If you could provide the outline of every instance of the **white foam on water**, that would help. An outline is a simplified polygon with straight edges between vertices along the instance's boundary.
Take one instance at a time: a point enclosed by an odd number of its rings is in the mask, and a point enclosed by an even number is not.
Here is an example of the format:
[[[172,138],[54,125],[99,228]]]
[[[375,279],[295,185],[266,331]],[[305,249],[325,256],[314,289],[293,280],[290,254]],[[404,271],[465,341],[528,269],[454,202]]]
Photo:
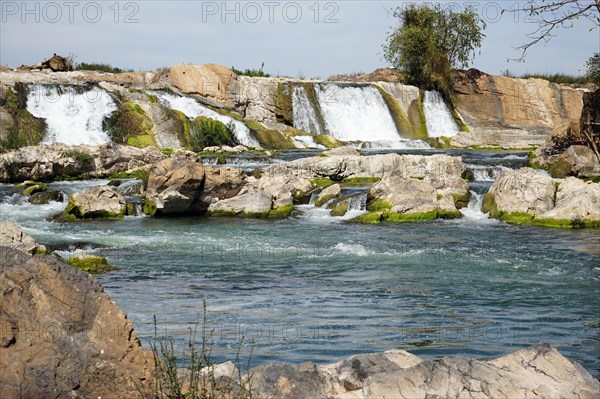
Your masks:
[[[447,137],[451,137],[455,135],[460,131],[440,93],[436,91],[426,91],[424,96],[423,107],[429,137],[439,137],[443,136]]]
[[[111,138],[102,130],[102,121],[118,108],[111,96],[105,91],[96,86],[85,92],[79,94],[74,87],[64,86],[32,85],[27,100],[27,110],[34,116],[45,119],[47,124],[47,131],[42,143],[52,143],[57,142],[72,145],[86,144],[91,145],[97,145],[109,142]]]
[[[151,92],[158,97],[162,104],[170,108],[183,112],[188,118],[193,119],[199,116],[203,116],[217,120],[227,125],[232,124],[232,131],[235,136],[237,141],[244,146],[260,148],[260,144],[252,135],[249,128],[243,123],[235,119],[225,115],[220,114],[202,105],[197,101],[189,97],[179,96],[164,92]]]
[[[317,143],[316,142],[312,136],[304,135],[300,136],[295,136],[294,139],[295,140],[300,143],[307,148],[310,148],[325,149],[326,147]]]
[[[316,112],[307,95],[305,88],[301,86],[297,86],[293,88],[292,98],[293,120],[294,127],[301,130],[315,134],[324,134],[323,130],[319,122]]]
[[[429,149],[432,147],[424,141],[420,140],[398,139],[399,140],[388,141],[390,140],[372,141],[367,141],[362,143],[357,147],[364,149]]]
[[[463,215],[465,219],[472,221],[486,221],[491,220],[488,213],[483,213],[482,210],[483,196],[471,190],[471,198],[467,207],[459,210]]]

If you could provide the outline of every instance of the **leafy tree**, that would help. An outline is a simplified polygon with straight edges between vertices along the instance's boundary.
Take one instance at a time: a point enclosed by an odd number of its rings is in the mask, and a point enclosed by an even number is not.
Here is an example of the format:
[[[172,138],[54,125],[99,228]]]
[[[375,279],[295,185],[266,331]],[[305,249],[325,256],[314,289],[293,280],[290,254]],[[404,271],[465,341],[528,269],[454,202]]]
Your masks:
[[[600,86],[600,53],[596,53],[591,57],[590,57],[586,63],[586,77],[594,83]]]
[[[413,84],[423,87],[441,90],[448,96],[451,92],[449,86],[452,68],[467,68],[485,36],[483,32],[486,26],[485,22],[478,16],[473,7],[467,7],[464,11],[460,12],[445,10],[438,4],[428,5],[412,5],[394,10],[394,16],[400,19],[400,26],[390,33],[384,46],[384,58],[393,66],[404,74],[407,83]]]
[[[555,36],[556,31],[562,28],[572,28],[577,20],[586,19],[592,22],[591,31],[600,27],[600,0],[527,0],[523,6],[516,9],[503,10],[503,12],[509,11],[516,14],[517,18],[521,18],[522,14],[528,15],[530,22],[536,22],[538,27],[527,35],[528,42],[516,48],[521,51],[521,56],[513,61],[524,62],[528,51],[531,47],[541,42],[547,43],[551,38]]]

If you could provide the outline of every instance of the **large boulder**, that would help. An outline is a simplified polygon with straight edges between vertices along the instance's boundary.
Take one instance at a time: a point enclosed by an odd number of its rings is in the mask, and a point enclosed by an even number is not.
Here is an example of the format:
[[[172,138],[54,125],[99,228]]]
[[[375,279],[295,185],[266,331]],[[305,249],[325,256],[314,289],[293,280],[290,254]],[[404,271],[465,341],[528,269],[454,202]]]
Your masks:
[[[23,232],[17,224],[11,221],[0,222],[0,246],[11,248],[22,252],[28,255],[39,253],[45,253],[46,249],[44,245],[39,244],[30,236]]]
[[[224,66],[215,64],[205,64],[201,65],[174,65],[169,68],[169,78],[173,84],[175,86],[184,93],[189,94],[195,94],[224,105],[232,106],[233,104],[229,96],[229,93],[236,76],[230,69]]]
[[[198,158],[185,159],[177,157],[173,157],[161,161],[152,167],[150,171],[146,193],[147,200],[146,205],[146,213],[153,215],[194,214],[204,211],[206,207],[200,199],[205,178],[205,170]]]
[[[555,185],[552,178],[528,167],[505,172],[497,178],[483,199],[483,212],[489,212],[491,216],[507,221],[522,222],[530,222],[533,218],[541,215],[551,210],[554,206]]]
[[[15,250],[0,247],[0,332],[0,398],[126,397],[131,398],[141,397],[140,392],[152,377],[153,359],[152,351],[143,349],[130,321],[122,311],[103,291],[102,287],[89,275],[68,265],[56,256],[28,256]]]
[[[341,195],[342,190],[340,184],[334,184],[321,191],[317,197],[315,201],[315,206],[319,207],[323,205],[328,201]]]
[[[82,192],[74,193],[70,198],[64,214],[67,219],[119,219],[123,218],[126,212],[126,200],[114,187],[108,186],[99,186],[86,189]]]
[[[235,196],[239,193],[246,183],[246,176],[243,170],[239,168],[220,167],[210,166],[205,166],[205,178],[203,190],[201,195],[201,199],[207,206],[214,202],[225,199],[231,198]]]
[[[573,177],[569,177],[560,183],[557,189],[555,207],[551,210],[539,216],[534,222],[534,224],[564,227],[572,226],[577,227],[595,226],[600,227],[600,183],[594,183]]]
[[[252,217],[268,217],[273,207],[272,197],[262,192],[249,192],[211,204],[208,210],[210,215],[215,216],[229,216]]]

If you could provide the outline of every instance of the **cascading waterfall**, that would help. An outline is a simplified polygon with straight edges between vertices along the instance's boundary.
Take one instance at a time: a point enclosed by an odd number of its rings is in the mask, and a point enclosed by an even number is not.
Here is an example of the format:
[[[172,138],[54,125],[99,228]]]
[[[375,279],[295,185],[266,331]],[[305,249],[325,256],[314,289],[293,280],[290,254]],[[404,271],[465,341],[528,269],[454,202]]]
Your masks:
[[[293,116],[293,123],[295,128],[316,134],[322,134],[324,133],[316,113],[309,99],[304,87],[300,86],[295,86],[292,94]]]
[[[27,110],[34,116],[45,119],[47,124],[47,132],[42,143],[50,143],[57,142],[72,145],[86,144],[91,145],[97,145],[109,142],[111,138],[102,130],[102,120],[117,109],[115,102],[107,92],[97,87],[92,87],[88,91],[82,92],[71,86],[32,85],[27,100]]]
[[[385,102],[380,92],[374,86],[363,86],[357,87],[332,84],[316,84],[315,88],[318,100],[325,121],[327,132],[339,140],[348,142],[357,141],[386,141],[391,142],[398,141],[400,137],[393,119]]]
[[[443,136],[447,137],[451,137],[455,135],[460,131],[446,104],[441,94],[436,91],[426,91],[424,97],[423,108],[429,137],[439,137]]]
[[[301,136],[295,136],[294,139],[302,145],[307,148],[310,148],[325,149],[326,147],[317,143],[316,143],[315,139],[311,136],[305,135]]]
[[[193,119],[199,116],[203,116],[217,120],[227,125],[232,124],[233,128],[232,131],[235,136],[237,141],[244,146],[260,148],[260,144],[252,135],[249,129],[245,124],[230,117],[218,113],[202,105],[192,98],[175,95],[164,92],[150,92],[158,97],[162,104],[172,109],[178,110],[182,112],[189,118]]]
[[[467,207],[459,210],[464,215],[464,219],[473,220],[480,220],[478,221],[487,220],[494,220],[489,218],[489,214],[482,212],[482,207],[484,195],[471,190],[471,198]]]

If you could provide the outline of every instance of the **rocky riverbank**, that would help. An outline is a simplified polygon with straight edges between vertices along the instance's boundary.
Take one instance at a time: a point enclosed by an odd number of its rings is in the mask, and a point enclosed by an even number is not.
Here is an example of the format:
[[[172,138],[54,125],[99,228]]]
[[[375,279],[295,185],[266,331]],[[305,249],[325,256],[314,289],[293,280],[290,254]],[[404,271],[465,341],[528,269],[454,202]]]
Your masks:
[[[7,398],[54,397],[156,397],[157,379],[166,377],[155,369],[155,358],[150,350],[144,349],[127,317],[103,291],[102,287],[89,275],[70,266],[55,255],[31,255],[31,240],[18,233],[25,245],[8,241],[0,236],[0,293],[3,305],[0,318],[0,395]],[[274,363],[265,364],[242,372],[231,362],[211,368],[211,384],[230,387],[226,394],[214,396],[226,398],[231,392],[250,391],[255,398],[374,398],[390,397],[407,398],[436,396],[443,397],[475,397],[488,398],[507,397],[562,398],[566,397],[595,398],[600,394],[600,383],[578,364],[564,357],[556,350],[545,344],[538,344],[495,359],[480,360],[458,357],[446,357],[436,361],[423,359],[401,350],[392,350],[381,353],[357,355],[333,364],[316,365],[309,362],[297,365]],[[190,386],[183,380],[183,390]],[[6,248],[7,244],[20,249]]]

